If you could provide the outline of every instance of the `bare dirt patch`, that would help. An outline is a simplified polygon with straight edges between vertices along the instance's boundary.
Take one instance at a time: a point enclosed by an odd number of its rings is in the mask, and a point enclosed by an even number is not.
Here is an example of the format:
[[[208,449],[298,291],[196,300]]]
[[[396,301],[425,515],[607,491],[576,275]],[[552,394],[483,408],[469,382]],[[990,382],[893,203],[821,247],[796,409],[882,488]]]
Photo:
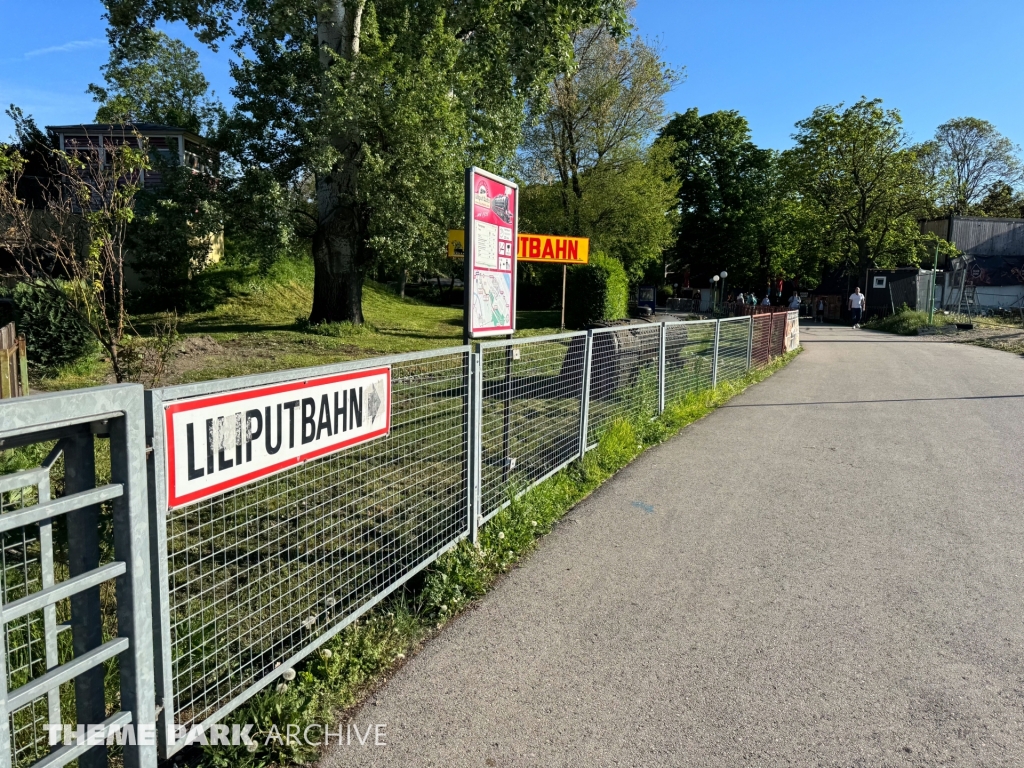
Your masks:
[[[974,329],[960,330],[954,324],[939,326],[932,329],[920,328],[918,335],[928,340],[972,344],[1017,354],[1024,355],[1024,328],[1005,325],[989,325],[975,324]]]

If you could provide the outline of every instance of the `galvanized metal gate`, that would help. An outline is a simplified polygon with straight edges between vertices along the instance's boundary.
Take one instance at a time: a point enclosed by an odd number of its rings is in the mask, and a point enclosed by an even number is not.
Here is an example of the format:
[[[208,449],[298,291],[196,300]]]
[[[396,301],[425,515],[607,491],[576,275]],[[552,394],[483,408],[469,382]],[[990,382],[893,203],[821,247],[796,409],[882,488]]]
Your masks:
[[[2,603],[0,609],[5,641],[0,648],[0,765],[64,766],[75,759],[82,768],[107,765],[106,746],[102,743],[112,730],[131,723],[135,729],[156,722],[153,677],[150,542],[146,491],[143,392],[141,385],[120,385],[0,401],[0,449],[35,447],[42,459],[37,467],[0,475],[0,533],[3,537]],[[102,744],[92,746],[85,731],[73,743],[51,745],[46,725],[66,722],[96,726],[91,736]],[[124,764],[132,768],[155,766],[156,746],[124,746]],[[112,527],[112,551],[101,550],[100,530],[103,519]],[[116,667],[118,683],[108,692],[105,677]],[[63,492],[55,499],[50,483],[59,482]],[[103,457],[107,466],[97,467],[97,454]],[[109,482],[97,482],[100,474],[109,474]]]

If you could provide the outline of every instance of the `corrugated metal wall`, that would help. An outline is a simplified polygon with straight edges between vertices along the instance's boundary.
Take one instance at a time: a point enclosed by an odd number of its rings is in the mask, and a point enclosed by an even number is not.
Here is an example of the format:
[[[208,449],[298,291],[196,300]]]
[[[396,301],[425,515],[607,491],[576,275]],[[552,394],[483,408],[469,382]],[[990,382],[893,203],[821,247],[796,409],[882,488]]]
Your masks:
[[[974,256],[1024,256],[1024,219],[954,218],[952,224],[952,241],[961,252]]]

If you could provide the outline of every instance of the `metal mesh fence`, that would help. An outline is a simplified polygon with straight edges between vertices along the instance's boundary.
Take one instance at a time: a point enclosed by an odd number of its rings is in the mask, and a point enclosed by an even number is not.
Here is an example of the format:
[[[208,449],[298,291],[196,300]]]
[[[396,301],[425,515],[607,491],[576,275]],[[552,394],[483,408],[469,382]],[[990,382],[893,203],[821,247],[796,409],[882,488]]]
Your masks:
[[[392,430],[387,437],[303,464],[252,484],[173,511],[167,514],[168,588],[175,706],[174,723],[189,725],[202,722],[251,689],[291,657],[306,652],[371,601],[388,592],[467,533],[466,486],[468,394],[467,380],[468,352],[458,352],[397,362],[392,365]]]
[[[666,324],[665,355],[665,401],[666,405],[680,400],[690,393],[711,387],[712,377],[715,322],[710,320],[685,323]]]
[[[783,355],[785,352],[785,331],[788,312],[772,313],[771,358]]]
[[[3,533],[0,554],[0,574],[3,604],[7,604],[42,589],[41,576],[38,526],[25,526]],[[42,611],[11,622],[5,627],[4,638],[7,666],[7,690],[19,687],[46,671],[45,641]],[[46,699],[40,699],[10,714],[13,762],[17,765],[44,756],[47,749],[45,725],[48,721]],[[0,495],[0,515],[31,506],[37,497],[37,489],[34,483]]]
[[[485,520],[508,503],[509,495],[549,475],[580,455],[580,423],[587,333],[579,333],[521,341],[482,345],[483,392],[481,438],[481,510]]]
[[[752,317],[752,321],[754,325],[751,352],[751,366],[755,368],[766,366],[770,361],[771,355],[770,345],[772,333],[772,314],[759,314]]]
[[[73,655],[70,634],[58,635],[58,621],[67,622],[70,617],[70,602],[66,598],[51,608],[35,611],[6,623],[4,630],[4,646],[7,669],[7,691],[16,689],[40,677],[57,664],[69,661]],[[40,523],[19,527],[0,533],[0,596],[4,605],[33,594],[54,583],[55,569],[66,576],[66,562],[54,563],[53,530],[54,522],[47,520]],[[60,718],[62,696],[70,719],[74,708],[73,685],[68,682],[60,691],[42,695],[9,714],[12,764],[16,766],[28,765],[47,756],[50,750],[46,725]],[[47,467],[21,476],[24,480],[18,484],[13,477],[3,477],[9,490],[0,493],[0,516],[20,510],[25,510],[49,498],[50,481]]]
[[[718,368],[717,377],[719,382],[735,380],[745,375],[747,371],[747,357],[751,318],[747,317],[730,319],[721,321],[719,333]]]
[[[581,455],[581,433],[591,447],[616,418],[653,418],[659,411],[659,383],[663,384],[665,406],[712,385],[716,326],[719,334],[718,380],[740,379],[751,365],[763,365],[782,348],[786,315],[780,313],[772,330],[773,316],[617,327],[590,332],[580,333],[481,344],[478,359],[466,349],[364,362],[366,366],[392,364],[392,427],[389,436],[317,459],[212,498],[166,513],[168,592],[164,617],[170,632],[168,685],[174,701],[173,723],[189,726],[221,716],[272,679],[279,666],[301,657],[471,531],[471,508],[485,521],[509,502],[511,495],[531,487]],[[194,395],[195,389],[181,387],[158,394],[161,404]],[[471,472],[478,478],[479,496],[466,484]],[[230,383],[216,383],[213,392],[231,391]]]
[[[639,418],[656,415],[658,404],[658,382],[660,325],[646,325],[601,329],[593,331],[587,442],[588,446],[596,443],[604,429],[617,418]]]

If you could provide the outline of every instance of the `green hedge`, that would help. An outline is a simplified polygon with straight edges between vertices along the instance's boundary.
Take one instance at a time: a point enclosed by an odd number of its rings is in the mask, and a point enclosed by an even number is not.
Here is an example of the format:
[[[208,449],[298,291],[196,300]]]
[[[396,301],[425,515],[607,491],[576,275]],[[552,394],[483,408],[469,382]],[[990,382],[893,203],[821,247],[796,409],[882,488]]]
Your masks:
[[[568,327],[581,328],[598,321],[619,319],[627,316],[629,284],[624,267],[619,260],[599,253],[594,253],[589,264],[571,268],[568,273],[566,305],[566,323]]]
[[[29,362],[33,365],[51,367],[69,364],[93,350],[95,338],[66,304],[55,297],[45,285],[33,283],[20,283],[13,289],[0,289],[7,296],[13,299],[14,309],[14,318],[18,331],[25,334]]]

